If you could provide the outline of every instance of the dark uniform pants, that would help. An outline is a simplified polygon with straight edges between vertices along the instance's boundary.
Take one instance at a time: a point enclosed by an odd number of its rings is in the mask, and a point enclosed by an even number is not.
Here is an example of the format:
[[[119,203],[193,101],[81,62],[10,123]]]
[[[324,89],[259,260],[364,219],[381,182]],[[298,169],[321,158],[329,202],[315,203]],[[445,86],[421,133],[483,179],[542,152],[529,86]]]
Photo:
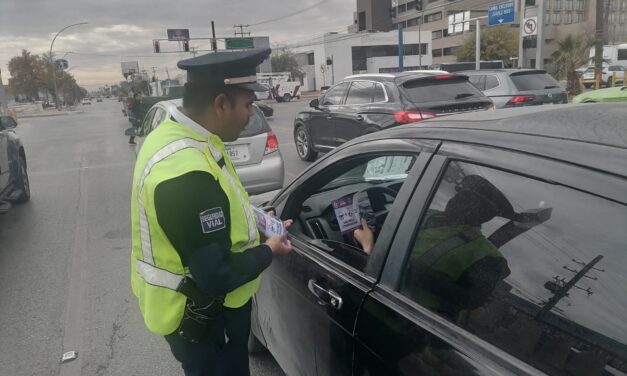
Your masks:
[[[186,376],[250,376],[247,344],[250,330],[251,310],[252,299],[238,309],[224,308],[222,318],[216,320],[213,324],[209,334],[203,340],[196,344],[188,342],[180,336],[176,332],[165,337],[176,359],[181,363]]]

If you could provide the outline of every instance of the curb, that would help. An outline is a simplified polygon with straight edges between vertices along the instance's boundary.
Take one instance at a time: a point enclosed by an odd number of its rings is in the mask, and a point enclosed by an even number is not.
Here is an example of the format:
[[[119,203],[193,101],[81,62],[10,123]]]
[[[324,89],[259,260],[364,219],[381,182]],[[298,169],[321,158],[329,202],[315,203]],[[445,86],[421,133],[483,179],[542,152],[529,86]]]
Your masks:
[[[78,110],[80,111],[59,112],[55,112],[39,114],[32,114],[19,116],[16,118],[20,119],[33,118],[54,117],[59,116],[64,116],[84,113],[84,111]]]

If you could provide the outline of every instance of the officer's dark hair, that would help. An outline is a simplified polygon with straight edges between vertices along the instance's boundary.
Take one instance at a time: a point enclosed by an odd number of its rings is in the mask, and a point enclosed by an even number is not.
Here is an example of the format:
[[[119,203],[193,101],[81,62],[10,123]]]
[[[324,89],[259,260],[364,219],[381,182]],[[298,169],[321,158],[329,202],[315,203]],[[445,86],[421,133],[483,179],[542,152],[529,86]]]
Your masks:
[[[245,90],[237,87],[218,86],[210,87],[206,85],[201,85],[187,82],[184,86],[183,107],[193,115],[199,115],[205,112],[209,106],[221,94],[225,95],[232,106],[234,106],[236,94],[240,92],[245,92]]]

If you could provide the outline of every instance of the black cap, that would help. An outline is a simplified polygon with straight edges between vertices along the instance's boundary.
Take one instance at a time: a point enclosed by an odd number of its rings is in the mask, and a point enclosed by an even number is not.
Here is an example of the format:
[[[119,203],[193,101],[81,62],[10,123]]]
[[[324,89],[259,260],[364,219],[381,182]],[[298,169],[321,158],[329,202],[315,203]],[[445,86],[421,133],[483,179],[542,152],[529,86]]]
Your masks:
[[[177,65],[180,69],[187,71],[187,80],[191,83],[212,86],[229,86],[233,85],[247,90],[256,91],[267,91],[268,88],[256,82],[256,69],[271,53],[271,48],[258,48],[241,51],[235,51],[231,52],[224,51],[211,53],[196,57],[179,61]]]

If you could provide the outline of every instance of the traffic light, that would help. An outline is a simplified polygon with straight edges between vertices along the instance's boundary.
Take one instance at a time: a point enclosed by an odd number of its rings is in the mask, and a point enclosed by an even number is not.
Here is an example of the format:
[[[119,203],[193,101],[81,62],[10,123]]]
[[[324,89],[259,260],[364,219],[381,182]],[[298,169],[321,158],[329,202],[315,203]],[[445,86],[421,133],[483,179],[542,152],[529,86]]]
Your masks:
[[[423,1],[421,0],[416,0],[415,5],[415,9],[418,11],[422,11],[423,9]]]
[[[183,48],[184,52],[189,52],[190,49],[189,44],[189,40],[185,40],[181,43],[183,43]]]
[[[153,45],[155,54],[156,53],[160,53],[160,48],[159,41],[157,40],[153,40]]]

